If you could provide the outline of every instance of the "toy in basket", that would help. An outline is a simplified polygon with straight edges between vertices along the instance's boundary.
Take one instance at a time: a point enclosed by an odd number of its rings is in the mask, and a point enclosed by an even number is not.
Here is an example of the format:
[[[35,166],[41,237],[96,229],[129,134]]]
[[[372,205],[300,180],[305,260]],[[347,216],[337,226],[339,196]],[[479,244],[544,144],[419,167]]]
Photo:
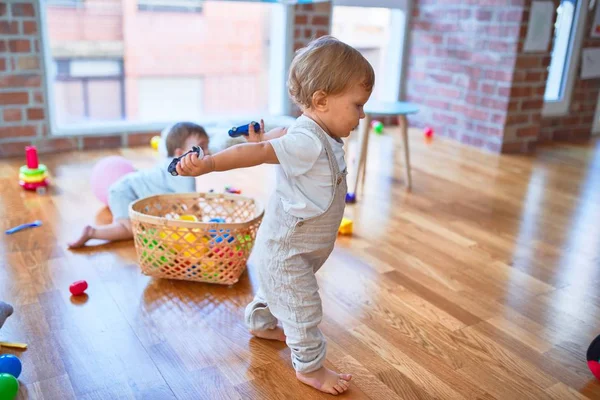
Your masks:
[[[155,277],[215,283],[230,285],[236,283],[244,271],[259,227],[265,210],[260,203],[251,198],[239,195],[224,193],[176,193],[152,196],[140,199],[130,205],[129,211],[139,263],[143,273]]]

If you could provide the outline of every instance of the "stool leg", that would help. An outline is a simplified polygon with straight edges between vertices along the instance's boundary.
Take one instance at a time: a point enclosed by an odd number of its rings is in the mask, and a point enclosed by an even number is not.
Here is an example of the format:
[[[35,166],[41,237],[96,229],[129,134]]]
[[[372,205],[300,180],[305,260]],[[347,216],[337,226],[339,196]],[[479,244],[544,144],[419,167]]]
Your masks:
[[[405,174],[406,184],[409,190],[412,188],[411,170],[410,161],[409,151],[408,132],[408,123],[405,115],[398,115],[398,121],[402,137],[404,154],[405,168]]]
[[[363,119],[359,130],[360,132],[360,150],[358,156],[358,162],[357,164],[355,181],[353,189],[353,194],[357,195],[359,180],[361,176],[361,172],[363,173],[364,166],[366,163],[369,129],[371,117],[367,114],[365,118]]]
[[[371,117],[365,117],[366,131],[364,147],[364,157],[361,170],[360,171],[361,175],[360,190],[364,190],[364,188],[366,177],[366,170],[368,151],[370,135],[370,131]]]

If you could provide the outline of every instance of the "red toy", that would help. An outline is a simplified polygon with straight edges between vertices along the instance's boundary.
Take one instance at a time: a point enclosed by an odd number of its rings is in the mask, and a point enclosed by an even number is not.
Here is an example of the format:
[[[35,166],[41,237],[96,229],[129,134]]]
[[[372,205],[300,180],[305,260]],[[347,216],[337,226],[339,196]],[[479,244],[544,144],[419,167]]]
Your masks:
[[[432,138],[434,133],[433,129],[430,127],[426,127],[424,131],[424,134],[426,138]]]
[[[230,186],[226,186],[225,189],[225,190],[227,193],[236,194],[241,194],[241,190]]]
[[[69,289],[72,295],[77,296],[84,294],[85,291],[88,287],[88,283],[84,280],[79,280],[81,281],[77,281],[70,285]]]
[[[36,146],[28,146],[25,148],[27,165],[21,166],[19,174],[19,184],[26,190],[43,192],[48,185],[47,173],[48,173],[46,166],[38,163],[38,158]]]

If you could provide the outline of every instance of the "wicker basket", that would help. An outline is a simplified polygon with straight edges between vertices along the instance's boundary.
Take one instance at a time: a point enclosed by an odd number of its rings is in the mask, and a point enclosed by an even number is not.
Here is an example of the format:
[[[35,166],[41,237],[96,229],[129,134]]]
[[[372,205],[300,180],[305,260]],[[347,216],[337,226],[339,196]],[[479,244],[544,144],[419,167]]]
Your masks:
[[[264,211],[263,206],[251,198],[233,194],[187,193],[185,194],[169,194],[152,196],[138,200],[130,205],[129,211],[139,263],[143,274],[156,277],[215,283],[230,285],[236,283],[245,269]]]

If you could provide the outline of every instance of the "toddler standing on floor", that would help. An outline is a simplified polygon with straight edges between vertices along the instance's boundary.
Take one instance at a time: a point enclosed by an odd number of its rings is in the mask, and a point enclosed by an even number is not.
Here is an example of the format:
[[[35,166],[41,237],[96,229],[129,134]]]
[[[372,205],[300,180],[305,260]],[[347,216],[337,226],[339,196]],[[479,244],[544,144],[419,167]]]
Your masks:
[[[290,68],[288,84],[290,95],[303,113],[286,132],[257,133],[251,128],[250,143],[241,144],[200,159],[194,153],[184,157],[177,166],[178,174],[185,176],[196,176],[212,172],[255,166],[263,163],[278,164],[276,190],[269,203],[257,236],[250,263],[258,269],[260,285],[254,299],[246,308],[246,322],[253,335],[266,339],[284,340],[291,349],[292,361],[298,380],[326,393],[339,394],[347,390],[352,375],[336,373],[324,367],[326,352],[326,341],[318,326],[322,318],[322,306],[315,274],[332,252],[344,211],[347,188],[343,144],[341,138],[348,137],[364,117],[363,106],[370,97],[374,83],[374,72],[367,60],[355,49],[327,35],[319,38],[297,52]]]

